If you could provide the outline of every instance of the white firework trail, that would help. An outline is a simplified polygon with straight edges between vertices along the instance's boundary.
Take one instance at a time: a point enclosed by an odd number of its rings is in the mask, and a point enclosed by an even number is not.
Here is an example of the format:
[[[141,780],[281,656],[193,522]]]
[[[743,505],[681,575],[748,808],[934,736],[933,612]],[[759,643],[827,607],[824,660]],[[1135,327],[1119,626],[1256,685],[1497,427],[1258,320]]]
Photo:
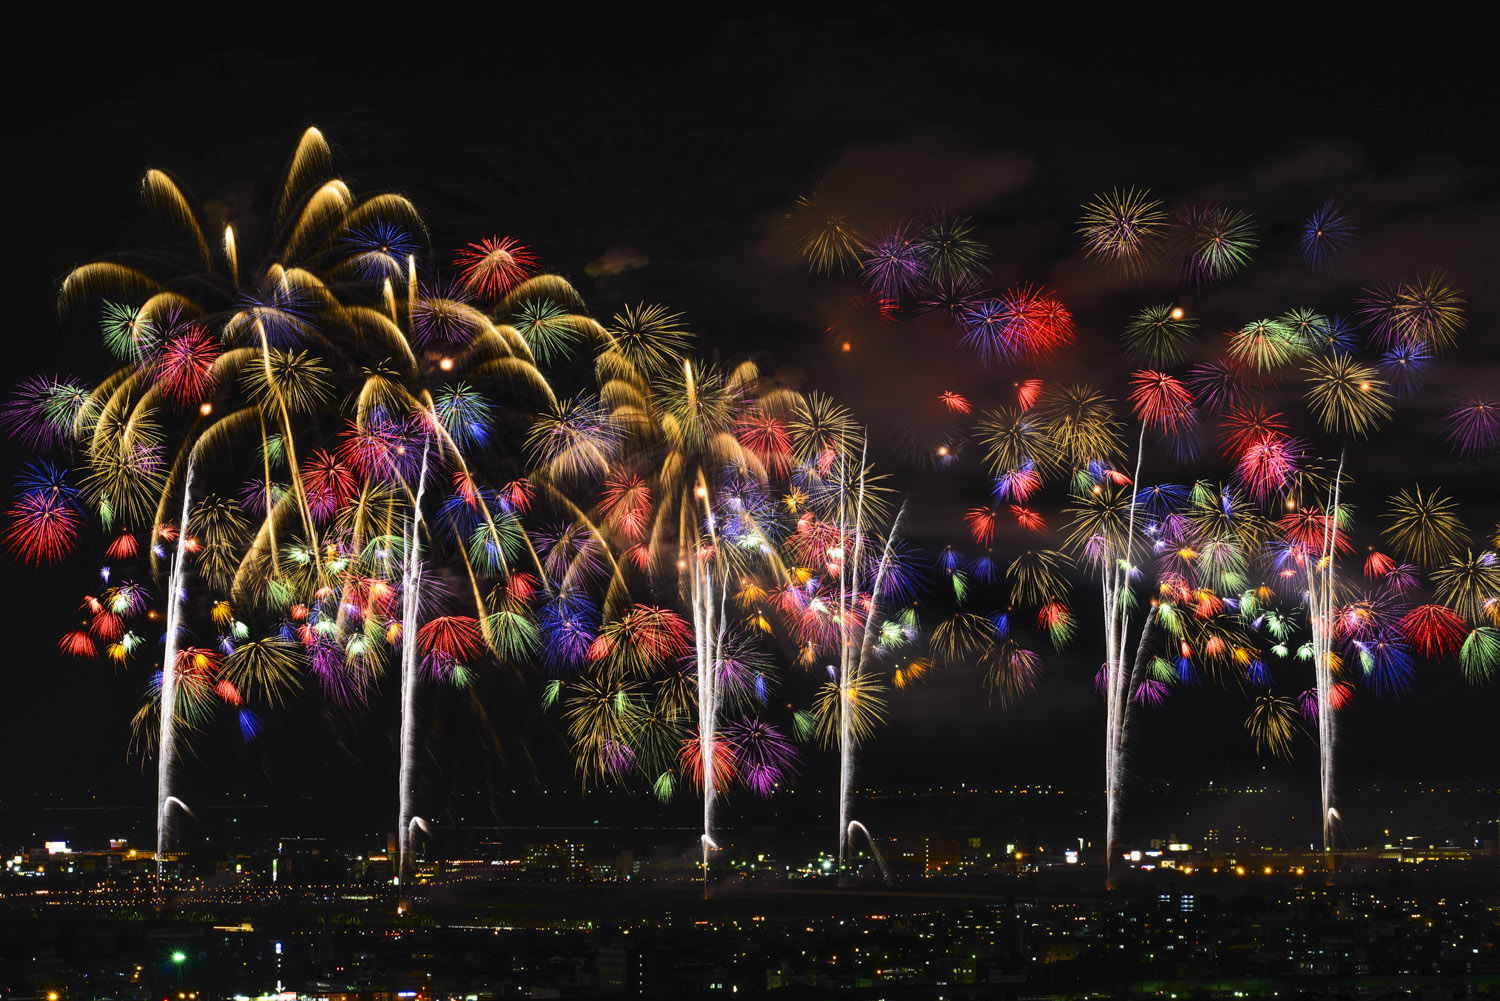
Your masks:
[[[1334,681],[1332,647],[1335,618],[1335,553],[1340,513],[1341,482],[1344,459],[1342,454],[1331,493],[1318,562],[1308,566],[1307,595],[1311,622],[1317,694],[1317,729],[1319,750],[1322,836],[1324,852],[1330,859],[1334,845],[1335,825],[1339,817],[1334,801],[1334,760],[1336,729],[1335,710],[1331,698]]]
[[[703,506],[710,547],[715,551],[709,560],[702,559],[697,543],[680,555],[689,571],[697,680],[699,752],[703,781],[702,806],[703,829],[700,838],[702,854],[702,878],[704,897],[708,897],[711,854],[720,848],[714,837],[714,809],[718,794],[718,777],[716,771],[717,731],[722,695],[723,651],[728,619],[726,614],[727,588],[722,569],[728,563],[718,558],[717,524],[706,482],[700,472],[694,493]]]
[[[193,463],[190,456],[185,476],[182,514],[178,529],[177,546],[169,573],[164,654],[158,706],[159,726],[156,826],[156,865],[158,876],[163,872],[165,856],[174,841],[173,806],[186,811],[185,805],[171,791],[173,774],[176,762],[176,717],[177,681],[176,662],[186,566],[191,490],[194,472]]]
[[[410,880],[413,861],[413,831],[417,828],[426,829],[425,821],[413,814],[415,774],[417,695],[420,661],[418,654],[418,619],[421,575],[421,547],[422,503],[428,466],[428,446],[424,446],[423,457],[412,513],[403,547],[402,572],[401,724],[399,746],[400,759],[398,785],[399,807],[397,832],[398,842],[398,882],[404,898]]]
[[[847,476],[841,476],[839,538],[842,546],[852,537],[854,549],[852,562],[840,555],[839,600],[838,736],[840,763],[837,869],[841,881],[845,875],[845,860],[855,827],[863,832],[888,881],[889,875],[867,828],[850,817],[853,795],[856,740],[853,733],[851,704],[866,673],[866,665],[873,648],[874,625],[877,619],[878,601],[891,560],[894,541],[906,508],[904,502],[889,530],[869,595],[869,605],[865,610],[864,627],[856,645],[849,634],[848,624],[854,617],[854,605],[861,600],[859,575],[863,564],[865,471],[865,451],[862,447],[859,481],[851,535],[847,506],[843,497]]]

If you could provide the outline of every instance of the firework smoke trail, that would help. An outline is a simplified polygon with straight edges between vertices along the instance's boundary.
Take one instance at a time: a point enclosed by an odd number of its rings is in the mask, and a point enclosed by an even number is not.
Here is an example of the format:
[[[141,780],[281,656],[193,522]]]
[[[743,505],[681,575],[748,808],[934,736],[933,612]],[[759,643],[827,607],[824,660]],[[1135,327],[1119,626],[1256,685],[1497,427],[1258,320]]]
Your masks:
[[[403,581],[400,762],[399,771],[399,808],[397,833],[399,846],[398,881],[404,895],[410,879],[413,824],[426,824],[412,814],[416,733],[416,694],[420,661],[418,655],[418,618],[420,575],[420,529],[422,521],[422,502],[428,465],[429,443],[425,445],[409,529],[403,547],[402,575]]]
[[[176,663],[183,583],[186,566],[191,491],[194,469],[190,457],[185,476],[182,515],[178,527],[177,548],[169,575],[162,677],[159,696],[159,724],[156,861],[158,877],[163,873],[165,855],[172,841],[171,809],[174,804],[185,809],[181,801],[171,793],[172,768],[175,761]]]

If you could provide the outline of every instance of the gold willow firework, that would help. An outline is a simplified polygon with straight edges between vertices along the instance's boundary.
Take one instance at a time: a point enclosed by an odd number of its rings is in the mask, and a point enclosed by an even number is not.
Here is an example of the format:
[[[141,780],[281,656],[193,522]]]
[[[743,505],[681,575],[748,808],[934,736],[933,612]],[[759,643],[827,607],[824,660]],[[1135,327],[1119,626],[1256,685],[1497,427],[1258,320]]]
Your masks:
[[[106,346],[122,365],[92,389],[65,379],[30,381],[5,416],[32,444],[73,461],[38,463],[47,483],[22,495],[21,509],[45,499],[46,517],[14,517],[7,540],[27,560],[58,557],[89,519],[108,532],[98,596],[87,599],[84,622],[62,642],[66,652],[87,657],[99,648],[122,666],[152,647],[130,628],[154,620],[152,590],[166,601],[167,655],[137,721],[143,745],[155,745],[159,770],[158,854],[171,846],[177,736],[204,725],[217,702],[237,708],[246,740],[262,729],[261,713],[299,697],[310,684],[341,706],[373,697],[399,667],[401,877],[409,876],[413,832],[426,826],[415,814],[421,683],[472,684],[479,666],[524,662],[534,647],[533,598],[549,579],[520,522],[531,496],[524,465],[504,428],[556,402],[537,362],[562,329],[586,332],[588,324],[558,311],[577,298],[561,279],[531,276],[535,261],[508,237],[482,241],[459,253],[455,281],[424,271],[426,230],[410,202],[389,193],[357,198],[334,174],[324,138],[310,129],[297,145],[260,243],[252,246],[231,223],[215,235],[176,180],[161,170],[147,172],[142,196],[173,232],[168,246],[84,265],[64,279],[59,308],[71,322],[99,321]]]

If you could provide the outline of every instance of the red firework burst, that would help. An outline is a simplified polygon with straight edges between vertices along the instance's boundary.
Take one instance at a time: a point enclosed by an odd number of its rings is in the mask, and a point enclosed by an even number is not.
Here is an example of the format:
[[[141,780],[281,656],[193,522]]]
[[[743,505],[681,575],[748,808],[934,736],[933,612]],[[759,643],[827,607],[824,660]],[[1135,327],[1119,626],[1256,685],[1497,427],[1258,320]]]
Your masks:
[[[38,492],[25,494],[18,498],[10,510],[11,523],[5,532],[4,541],[11,552],[27,563],[40,563],[60,559],[69,550],[79,531],[81,518],[77,510],[63,498],[53,493]]]
[[[220,355],[216,339],[206,326],[199,324],[189,324],[164,344],[155,364],[155,381],[165,395],[184,406],[200,402],[213,392],[218,380],[214,365]]]
[[[418,629],[418,642],[424,654],[438,653],[459,661],[476,657],[485,647],[476,618],[467,616],[445,616],[432,619]]]
[[[461,281],[469,292],[498,299],[503,297],[528,278],[535,269],[537,261],[533,253],[526,247],[510,237],[493,236],[456,251],[455,263],[461,270]]]

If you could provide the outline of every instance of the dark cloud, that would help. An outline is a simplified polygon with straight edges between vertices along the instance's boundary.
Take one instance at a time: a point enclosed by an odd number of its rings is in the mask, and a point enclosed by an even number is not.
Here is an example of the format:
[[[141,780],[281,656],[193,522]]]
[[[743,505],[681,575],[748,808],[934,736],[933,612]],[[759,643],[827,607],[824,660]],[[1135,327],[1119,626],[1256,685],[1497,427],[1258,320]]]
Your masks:
[[[589,262],[585,268],[585,273],[594,278],[613,276],[646,267],[650,262],[650,258],[644,253],[628,243],[620,243],[613,246],[602,255]]]
[[[1025,187],[1035,168],[1030,156],[1007,151],[985,151],[946,134],[922,133],[905,139],[861,142],[845,149],[809,192],[791,192],[816,198],[817,210],[810,213],[789,205],[783,217],[768,229],[760,245],[761,255],[775,265],[792,265],[807,226],[820,225],[824,215],[841,215],[857,231],[870,234],[899,221],[925,218],[936,212],[969,213]]]

